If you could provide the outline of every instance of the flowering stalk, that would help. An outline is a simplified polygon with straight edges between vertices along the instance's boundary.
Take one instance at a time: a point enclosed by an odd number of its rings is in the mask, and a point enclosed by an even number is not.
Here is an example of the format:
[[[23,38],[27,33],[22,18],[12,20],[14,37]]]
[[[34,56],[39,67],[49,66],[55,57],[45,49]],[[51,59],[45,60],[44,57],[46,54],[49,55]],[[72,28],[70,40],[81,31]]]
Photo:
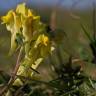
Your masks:
[[[18,77],[15,81],[15,77],[14,80],[13,78],[16,74],[17,75],[28,77],[32,77],[33,73],[32,68],[35,69],[38,67],[38,66],[47,55],[51,53],[54,49],[52,42],[50,38],[50,37],[46,31],[46,24],[42,23],[40,19],[40,16],[36,15],[33,11],[34,10],[28,9],[25,5],[25,3],[18,5],[15,11],[13,10],[9,11],[6,16],[4,16],[1,18],[3,22],[3,24],[6,24],[6,27],[9,32],[10,30],[11,36],[11,42],[10,55],[14,53],[19,47],[23,48],[24,50],[25,55],[22,61],[22,62],[17,63],[14,71],[14,75],[11,79],[13,80],[10,81],[14,81],[13,84],[14,85],[19,86],[23,84],[23,83]]]

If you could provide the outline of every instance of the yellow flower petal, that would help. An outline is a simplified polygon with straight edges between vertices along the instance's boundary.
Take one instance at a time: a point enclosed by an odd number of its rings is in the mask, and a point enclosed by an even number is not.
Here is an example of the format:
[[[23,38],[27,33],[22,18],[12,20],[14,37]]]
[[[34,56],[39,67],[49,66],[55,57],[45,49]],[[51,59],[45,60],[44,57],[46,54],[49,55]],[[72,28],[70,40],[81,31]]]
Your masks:
[[[25,3],[21,4],[19,4],[16,9],[16,11],[17,13],[25,15],[26,13]]]
[[[35,46],[36,49],[39,45],[43,46],[41,45],[46,46],[49,44],[49,39],[46,35],[42,34],[40,36],[39,34],[39,38],[38,36]]]
[[[18,78],[14,81],[13,85],[16,86],[22,86],[23,84],[23,82]]]
[[[13,14],[14,14],[13,10],[12,10],[8,12],[7,15],[2,17],[1,20],[4,22],[2,23],[7,23],[7,24],[11,22],[13,22],[14,18]]]
[[[48,37],[43,35],[43,39],[42,37],[43,40],[42,41],[45,46],[47,46],[49,41],[49,38]]]
[[[33,16],[33,14],[31,10],[29,8],[28,10],[28,17]]]

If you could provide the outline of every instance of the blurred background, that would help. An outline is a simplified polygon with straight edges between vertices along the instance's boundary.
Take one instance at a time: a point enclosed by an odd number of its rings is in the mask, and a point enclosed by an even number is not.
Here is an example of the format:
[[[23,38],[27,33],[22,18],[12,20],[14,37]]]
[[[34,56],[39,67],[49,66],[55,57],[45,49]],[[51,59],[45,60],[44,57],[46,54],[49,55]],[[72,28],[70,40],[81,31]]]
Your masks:
[[[65,37],[64,40],[64,46],[65,50],[72,52],[74,55],[74,50],[76,54],[78,54],[80,50],[81,52],[80,46],[84,45],[83,47],[85,48],[86,52],[88,52],[91,57],[91,54],[88,44],[87,38],[84,33],[83,33],[80,25],[81,23],[85,25],[87,30],[92,34],[93,26],[92,18],[93,16],[93,4],[95,4],[96,2],[96,0],[0,0],[0,18],[3,14],[4,15],[11,9],[15,9],[17,5],[23,2],[26,2],[26,5],[30,8],[32,8],[35,12],[41,16],[41,20],[46,23],[50,25],[50,19],[52,15],[52,13],[56,12],[56,27],[63,30],[67,33],[71,47],[69,46],[67,41]],[[7,31],[4,24],[3,26],[1,23],[0,28],[0,69],[7,71],[10,69],[10,66],[13,67],[16,61],[16,55],[9,57],[8,54],[10,47],[10,32],[7,32]],[[44,71],[43,73],[45,74]],[[48,66],[47,64],[46,66]]]

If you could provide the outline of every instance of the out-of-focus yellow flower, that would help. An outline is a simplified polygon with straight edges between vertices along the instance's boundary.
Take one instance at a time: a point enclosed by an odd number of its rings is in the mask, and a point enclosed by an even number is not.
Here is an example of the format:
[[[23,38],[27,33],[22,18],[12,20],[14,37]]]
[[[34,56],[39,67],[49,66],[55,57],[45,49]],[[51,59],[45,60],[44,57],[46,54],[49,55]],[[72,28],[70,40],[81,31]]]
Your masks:
[[[23,84],[23,82],[18,78],[14,81],[13,85],[16,86],[22,86]],[[9,96],[10,96],[10,95],[9,94]]]
[[[14,18],[15,14],[13,10],[9,11],[6,15],[1,18],[3,22],[2,23],[2,24],[6,24],[6,26],[7,30],[11,32],[12,34],[14,31]]]
[[[20,29],[22,25],[22,23],[19,15],[18,15],[12,10],[8,12],[6,16],[4,16],[1,18],[4,24],[5,22],[7,30],[11,32],[11,43],[10,54],[12,54],[16,49],[18,45],[16,41],[17,35],[15,34],[20,33]]]
[[[27,8],[26,7],[24,2],[23,4],[19,4],[16,9],[16,13],[18,13],[24,16],[24,17],[28,17],[33,16],[32,10],[31,10]]]
[[[47,46],[49,41],[49,38],[48,37],[43,35],[42,41],[45,46]]]
[[[48,36],[43,34],[40,34],[42,35],[38,35],[40,36],[38,37],[34,47],[34,49],[35,47],[37,51],[38,49],[40,57],[44,58],[45,57],[51,52],[51,43]]]
[[[21,28],[22,26],[21,18],[20,17],[16,15],[15,17],[14,15],[14,26],[15,26],[17,30]]]
[[[16,13],[19,13],[20,15],[21,20],[22,24],[22,30],[23,28],[22,33],[24,35],[25,41],[29,41],[32,40],[33,32],[37,31],[38,29],[39,24],[40,20],[40,16],[35,16],[32,11],[32,10],[29,9],[25,7],[25,3],[18,5],[16,11]]]
[[[32,15],[32,13],[30,11],[27,17],[23,17],[22,15],[22,19],[20,20],[22,20],[22,24],[23,32],[22,32],[25,38],[25,41],[29,41],[32,40],[33,32],[34,32],[38,31],[40,24],[39,25],[40,20],[40,16],[36,16]]]
[[[35,47],[36,47],[40,44],[46,46],[48,45],[49,41],[49,40],[48,36],[47,36],[43,34],[39,35],[38,39],[37,39]]]
[[[23,4],[19,4],[16,9],[16,12],[15,12],[12,10],[7,13],[7,15],[2,17],[3,24],[4,22],[6,25],[7,30],[11,32],[11,53],[13,53],[16,49],[18,46],[17,42],[16,41],[17,35],[15,35],[19,33],[22,34],[24,38],[23,41],[23,42],[27,42],[30,43],[32,39],[35,39],[36,40],[38,36],[39,30],[42,30],[39,28],[44,28],[41,26],[40,17],[41,16],[34,15],[32,10],[27,8],[26,7],[24,2]],[[28,50],[29,48],[29,46],[27,46],[31,44],[25,44],[25,50]]]
[[[25,6],[25,3],[21,3],[23,4],[19,4],[16,9],[16,12],[25,16],[27,14],[28,10]]]
[[[29,8],[28,10],[28,17],[33,16],[33,14],[31,10]]]
[[[32,25],[32,18],[28,18],[24,20],[23,19],[22,25],[22,29],[23,27],[22,33],[25,38],[25,41],[30,41],[32,37],[33,32]]]
[[[16,9],[15,12],[12,10],[7,13],[7,15],[2,17],[2,20],[5,25],[6,23],[6,26],[7,30],[11,32],[11,46],[10,50],[11,54],[15,51],[18,46],[23,46],[25,50],[25,56],[24,61],[20,66],[18,70],[17,75],[28,77],[32,76],[33,74],[32,70],[29,68],[31,67],[35,69],[37,68],[42,61],[50,52],[54,50],[52,47],[52,45],[48,35],[46,32],[46,25],[41,22],[40,20],[40,16],[34,14],[33,11],[27,8],[26,7],[24,2],[23,4],[19,4]],[[15,86],[15,84],[17,85],[21,85],[24,83],[19,79],[17,78],[14,83]],[[20,43],[21,41],[22,43],[22,44]],[[22,35],[22,39],[21,37]]]
[[[16,9],[16,12],[12,11],[14,10],[9,11],[7,15],[2,17],[2,20],[4,24],[5,22],[8,31],[11,31],[12,35],[18,33],[16,32],[20,32],[21,30],[19,29],[22,29],[22,33],[24,35],[25,41],[30,41],[32,39],[33,33],[34,32],[38,31],[39,30],[39,26],[41,26],[40,23],[40,16],[37,16],[33,14],[32,10],[29,9],[25,7],[25,3],[21,4],[19,4]]]
[[[8,31],[11,31],[11,33],[15,33],[15,31],[18,30],[16,29],[21,27],[21,22],[20,17],[16,15],[16,13],[12,10],[8,12],[7,15],[6,15],[1,18],[3,22],[4,23],[5,23]]]
[[[5,24],[3,23],[8,24],[9,24],[9,23],[14,21],[14,17],[13,14],[14,14],[13,10],[11,10],[6,14],[8,15],[4,16],[1,18],[3,22],[1,23]]]

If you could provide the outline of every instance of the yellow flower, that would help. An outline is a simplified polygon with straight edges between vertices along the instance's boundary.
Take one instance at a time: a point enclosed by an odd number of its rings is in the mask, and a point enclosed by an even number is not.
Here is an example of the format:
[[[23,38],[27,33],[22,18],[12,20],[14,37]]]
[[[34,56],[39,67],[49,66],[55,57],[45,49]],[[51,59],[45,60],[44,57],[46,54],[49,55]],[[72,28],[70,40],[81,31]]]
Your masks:
[[[43,40],[42,41],[45,46],[47,46],[48,42],[49,42],[49,38],[48,37],[43,35],[43,39],[42,37]]]
[[[46,57],[50,52],[51,54],[51,41],[50,41],[48,36],[44,34],[40,34],[42,35],[38,35],[40,36],[38,37],[34,47],[35,48],[41,53],[39,53],[42,58]]]
[[[40,44],[46,46],[48,45],[49,41],[49,40],[48,36],[47,36],[43,34],[39,35],[39,37],[37,39],[35,46],[36,47]]]
[[[12,10],[8,12],[6,16],[4,16],[1,18],[4,24],[5,22],[7,30],[11,32],[11,43],[10,54],[11,54],[16,50],[17,46],[18,45],[16,41],[17,35],[15,34],[20,33],[20,29],[22,24],[21,25],[21,21],[19,17],[20,16],[17,16],[15,12]]]
[[[3,22],[3,25],[5,23],[8,31],[11,31],[11,33],[15,33],[15,31],[19,29],[21,26],[21,22],[20,17],[16,15],[16,13],[12,10],[8,12],[7,15],[6,15],[1,18]]]
[[[21,4],[20,3],[17,7],[15,13],[13,10],[9,11],[7,15],[2,17],[3,24],[4,22],[6,25],[7,30],[11,32],[11,53],[13,53],[16,49],[18,46],[18,42],[16,42],[17,35],[18,33],[23,35],[24,39],[21,41],[26,42],[27,42],[24,47],[25,47],[26,54],[27,52],[28,54],[31,45],[30,44],[30,43],[33,39],[33,41],[37,41],[36,42],[35,46],[38,46],[40,44],[46,46],[47,46],[49,42],[49,38],[45,35],[41,33],[45,32],[45,26],[40,20],[40,16],[33,14],[33,11],[30,9],[26,8],[25,3]]]
[[[18,87],[23,85],[23,82],[18,78],[14,81],[13,85],[15,86],[19,86]],[[10,95],[9,94],[9,96],[10,96]]]
[[[32,10],[31,10],[27,8],[26,7],[24,2],[23,4],[19,4],[16,9],[17,15],[19,13],[20,14],[24,16],[24,17],[28,17],[33,16]]]
[[[40,20],[40,16],[34,14],[33,11],[27,8],[26,7],[24,2],[23,4],[19,4],[16,9],[15,12],[13,10],[9,11],[7,15],[2,17],[2,20],[5,25],[6,23],[6,26],[7,30],[11,32],[11,46],[10,51],[11,55],[15,50],[16,52],[16,48],[18,48],[20,46],[24,47],[25,52],[25,56],[24,60],[20,66],[18,70],[17,75],[28,77],[32,76],[33,74],[32,70],[29,68],[32,67],[34,69],[36,69],[42,61],[48,54],[54,50],[54,48],[52,46],[51,42],[47,33],[44,32],[46,32],[46,28],[45,24],[43,24]],[[18,77],[14,82],[13,86],[14,85],[18,85],[17,86],[24,84],[23,83]],[[21,43],[20,41],[22,41],[22,45]]]
[[[16,9],[16,12],[25,16],[26,15],[28,10],[25,6],[25,3],[21,4],[19,4]]]
[[[19,29],[23,26],[22,25],[21,18],[18,16],[14,16],[14,24],[18,30]]]
[[[28,17],[33,16],[32,12],[29,8],[28,11]]]
[[[32,18],[30,18],[32,17],[28,18],[24,20],[23,19],[22,25],[22,29],[23,27],[22,33],[25,39],[26,42],[27,40],[27,42],[31,40],[33,33],[32,22]]]
[[[32,40],[33,34],[34,31],[38,30],[38,26],[40,21],[40,16],[35,16],[32,11],[32,10],[29,9],[25,7],[25,3],[18,5],[16,11],[17,15],[19,12],[22,24],[22,30],[23,28],[22,33],[25,39],[26,42],[27,40],[27,42]]]
[[[8,15],[4,16],[1,18],[3,22],[2,21],[3,25],[5,22],[7,24],[13,21],[14,19],[13,13],[14,14],[13,10],[11,10],[6,14]]]

